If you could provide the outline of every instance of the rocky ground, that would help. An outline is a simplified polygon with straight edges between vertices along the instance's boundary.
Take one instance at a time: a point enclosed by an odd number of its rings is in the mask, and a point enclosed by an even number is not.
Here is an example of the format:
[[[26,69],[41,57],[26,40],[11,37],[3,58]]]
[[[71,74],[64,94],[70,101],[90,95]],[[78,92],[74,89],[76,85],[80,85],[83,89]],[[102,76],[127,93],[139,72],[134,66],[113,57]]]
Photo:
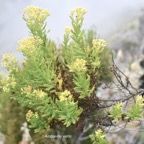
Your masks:
[[[0,133],[0,144],[4,144],[4,139],[5,141],[4,135]]]

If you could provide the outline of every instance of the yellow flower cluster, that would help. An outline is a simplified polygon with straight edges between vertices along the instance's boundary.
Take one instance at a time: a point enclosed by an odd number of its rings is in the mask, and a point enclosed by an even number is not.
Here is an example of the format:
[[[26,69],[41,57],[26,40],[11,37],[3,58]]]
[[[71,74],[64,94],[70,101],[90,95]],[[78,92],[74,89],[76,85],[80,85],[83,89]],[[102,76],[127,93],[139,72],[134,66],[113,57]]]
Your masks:
[[[65,27],[65,34],[66,36],[70,36],[72,29],[71,27]]]
[[[37,98],[44,98],[46,95],[46,93],[41,90],[33,90],[32,86],[28,85],[28,86],[21,89],[21,93],[24,94],[26,94],[26,97],[35,96]]]
[[[70,92],[71,91],[66,90],[65,91],[61,93],[59,97],[60,99],[60,101],[71,101],[72,100],[72,96]]]
[[[114,106],[118,109],[122,108],[123,103],[121,102],[119,102]]]
[[[144,102],[143,104],[144,100],[143,97],[140,95],[139,94],[136,98],[136,103],[140,105],[144,105]]]
[[[32,91],[32,86],[28,85],[27,87],[21,88],[21,94],[26,94],[27,98],[28,97],[31,95]]]
[[[69,67],[71,72],[77,72],[75,71],[80,72],[88,70],[87,69],[86,65],[86,61],[82,59],[78,59],[78,57],[70,67]]]
[[[2,62],[1,63],[3,67],[4,67],[10,72],[14,70],[18,70],[18,62],[14,56],[13,54],[4,54],[2,60]]]
[[[95,132],[96,137],[103,138],[105,138],[105,135],[101,129],[99,129],[96,131]]]
[[[33,93],[37,98],[44,98],[46,95],[46,93],[41,90],[34,90]]]
[[[4,86],[3,87],[3,91],[7,93],[9,93],[11,88],[14,88],[16,84],[16,81],[14,77],[6,77],[2,82],[2,83]]]
[[[101,50],[106,47],[106,42],[102,39],[93,39],[92,43],[94,48],[99,49],[97,50]]]
[[[35,113],[30,110],[29,110],[26,115],[26,119],[28,122],[32,119],[31,118],[35,117],[33,118],[38,118],[38,113],[37,112]]]
[[[76,18],[79,20],[81,20],[85,17],[84,16],[87,12],[87,10],[80,7],[77,8],[71,11],[71,13],[72,17],[75,13],[76,14]]]
[[[23,39],[18,42],[19,44],[18,48],[16,48],[24,53],[24,54],[28,56],[32,54],[35,54],[36,50],[36,49],[39,45],[43,44],[43,42],[39,37],[35,36],[31,36],[27,38],[25,38]]]
[[[95,131],[95,134],[90,135],[91,140],[93,143],[94,144],[98,144],[96,143],[100,144],[98,143],[107,144],[108,144],[108,142],[106,138],[105,131],[104,133],[101,129],[97,129],[99,130]]]
[[[34,22],[40,22],[38,23],[43,22],[44,22],[49,15],[50,17],[50,12],[48,10],[33,6],[28,6],[25,10],[24,8],[23,17],[26,21],[31,22],[31,21]]]
[[[30,110],[29,110],[26,115],[26,120],[29,122],[32,117],[34,113]]]

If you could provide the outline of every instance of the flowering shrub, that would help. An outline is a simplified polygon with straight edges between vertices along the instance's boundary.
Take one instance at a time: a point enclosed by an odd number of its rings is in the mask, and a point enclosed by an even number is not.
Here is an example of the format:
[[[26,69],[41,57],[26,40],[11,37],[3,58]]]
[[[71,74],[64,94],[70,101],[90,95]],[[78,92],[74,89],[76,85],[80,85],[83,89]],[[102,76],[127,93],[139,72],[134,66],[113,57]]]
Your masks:
[[[103,130],[98,129],[95,133],[95,134],[90,135],[91,140],[93,141],[93,144],[108,144],[108,141],[107,140],[104,132],[101,131]]]
[[[72,27],[66,27],[65,30],[64,39],[60,49],[57,49],[55,43],[48,38],[47,39],[46,19],[51,13],[47,10],[36,7],[30,6],[24,10],[23,17],[30,31],[30,36],[19,41],[17,49],[25,56],[25,58],[21,66],[12,54],[5,54],[2,60],[2,64],[9,72],[9,76],[2,80],[2,88],[4,92],[11,93],[13,99],[18,101],[23,106],[29,109],[26,115],[26,119],[30,124],[30,128],[34,128],[36,133],[43,130],[49,131],[51,127],[56,125],[68,127],[74,125],[83,128],[82,124],[86,118],[93,117],[96,121],[95,114],[101,119],[95,122],[99,123],[106,113],[99,113],[99,106],[102,101],[96,95],[97,88],[103,82],[111,81],[112,77],[109,69],[111,62],[110,58],[111,56],[105,41],[101,39],[90,39],[85,36],[86,34],[82,27],[84,19],[84,15],[88,12],[82,8],[77,8],[71,11],[70,16]],[[123,114],[128,118],[134,119],[138,119],[141,117],[142,113],[143,99],[138,96],[135,103],[127,113],[122,111],[122,103],[112,104],[109,113],[110,120],[114,119],[117,122]],[[95,143],[107,144],[109,142],[105,139],[105,135],[100,129],[94,133],[96,134],[90,136],[91,140]]]
[[[85,32],[82,28],[84,17],[87,11],[82,8],[78,8],[71,11],[70,17],[72,21],[72,28],[66,27],[65,30],[64,40],[62,46],[62,48],[59,53],[55,45],[51,40],[47,38],[46,34],[47,32],[45,19],[50,15],[49,11],[37,7],[29,6],[24,10],[23,17],[31,33],[30,37],[20,40],[17,49],[22,52],[25,57],[25,59],[22,66],[19,66],[17,61],[12,54],[5,54],[3,57],[2,64],[9,72],[9,76],[3,80],[3,89],[5,92],[9,92],[13,93],[13,98],[17,100],[21,105],[29,107],[29,110],[26,116],[27,120],[31,123],[30,127],[34,128],[38,131],[44,129],[49,129],[50,125],[58,124],[62,124],[67,127],[73,124],[75,124],[86,111],[86,106],[89,105],[89,97],[93,96],[95,92],[97,86],[96,81],[93,77],[100,76],[99,69],[100,71],[102,63],[101,59],[101,55],[104,49],[107,49],[106,44],[104,40],[94,39],[92,42],[93,47],[89,47],[89,45],[85,43]],[[79,101],[83,100],[88,102],[83,104]]]

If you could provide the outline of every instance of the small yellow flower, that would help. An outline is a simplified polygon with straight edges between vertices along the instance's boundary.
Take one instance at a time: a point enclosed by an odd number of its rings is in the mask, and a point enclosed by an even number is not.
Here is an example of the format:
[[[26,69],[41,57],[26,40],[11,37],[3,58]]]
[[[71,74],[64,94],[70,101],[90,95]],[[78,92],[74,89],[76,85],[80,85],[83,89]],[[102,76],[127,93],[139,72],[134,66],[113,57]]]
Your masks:
[[[32,91],[32,86],[28,85],[27,87],[21,88],[21,92],[22,94],[26,94],[27,97],[31,95]]]
[[[39,37],[35,36],[31,36],[27,38],[25,38],[23,39],[18,42],[19,44],[18,48],[17,49],[21,51],[26,55],[28,56],[32,54],[35,54],[36,52],[36,48],[38,48],[42,43],[43,45],[43,42]]]
[[[3,90],[5,93],[9,93],[10,91],[10,90],[6,84],[4,87],[3,85]]]
[[[36,120],[39,116],[37,112],[35,112],[35,113],[30,110],[29,110],[26,115],[26,120],[29,122],[32,118],[36,118]]]
[[[75,62],[71,64],[73,65],[69,66],[71,72],[79,71],[78,72],[86,71],[87,67],[86,69],[86,61],[82,59],[78,59],[78,58],[74,61]]]
[[[102,130],[100,129],[99,129],[96,131],[95,132],[96,137],[99,137],[104,138],[105,136]]]
[[[16,79],[13,77],[7,77],[3,80],[2,81],[3,86],[4,84],[3,89],[3,91],[7,93],[9,93],[11,88],[14,88],[16,85]]]
[[[143,97],[140,95],[139,94],[136,98],[136,103],[142,105],[144,105],[143,103],[144,101]]]
[[[87,12],[87,10],[80,7],[77,8],[73,10],[71,10],[71,15],[74,16],[72,15],[76,14],[76,18],[79,20],[81,20],[85,17],[84,16]]]
[[[30,22],[42,22],[43,23],[46,19],[49,15],[50,17],[50,13],[47,9],[43,9],[38,7],[32,6],[28,6],[25,10],[24,8],[23,16],[24,20],[28,21],[28,22],[32,21]]]
[[[66,36],[70,36],[72,29],[71,27],[65,27],[65,34]]]
[[[122,102],[118,102],[115,106],[118,108],[121,108],[123,104]]]
[[[60,94],[60,101],[71,101],[72,100],[72,96],[70,92],[71,91],[66,90]]]
[[[106,42],[102,39],[93,39],[92,43],[94,48],[98,49],[99,50],[100,50],[106,47]]]
[[[18,68],[18,62],[13,54],[4,54],[2,60],[1,65],[2,63],[2,66],[6,68],[9,72],[13,72],[11,71],[19,69]]]
[[[21,89],[21,93],[24,94],[26,94],[26,97],[36,96],[34,97],[38,98],[44,98],[46,95],[46,93],[41,90],[33,90],[32,86],[28,85],[28,86]]]
[[[87,12],[87,10],[83,8],[79,7],[75,9],[75,12],[78,14],[86,14]]]
[[[41,90],[34,90],[33,93],[37,98],[44,98],[46,95],[46,93]]]
[[[30,109],[26,115],[26,120],[29,122],[31,119],[34,113],[33,113]]]

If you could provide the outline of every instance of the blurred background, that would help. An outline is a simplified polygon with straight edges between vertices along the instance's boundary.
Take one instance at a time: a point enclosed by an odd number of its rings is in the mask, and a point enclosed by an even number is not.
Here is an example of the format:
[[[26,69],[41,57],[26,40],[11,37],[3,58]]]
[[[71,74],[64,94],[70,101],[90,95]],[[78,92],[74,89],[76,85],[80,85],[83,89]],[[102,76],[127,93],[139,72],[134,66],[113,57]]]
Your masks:
[[[25,1],[19,0],[1,0],[0,9],[0,60],[4,53],[14,53],[19,60],[23,57],[16,51],[17,41],[28,35],[28,31],[25,23],[22,18],[22,13],[25,7],[29,5],[33,5],[49,9],[52,15],[47,19],[48,27],[50,30],[49,37],[59,43],[62,41],[64,32],[64,27],[70,25],[69,14],[71,10],[77,7],[82,7],[88,10],[84,23],[84,28],[87,29],[91,26],[95,25],[97,33],[100,37],[107,39],[112,36],[113,33],[117,31],[121,27],[125,26],[128,22],[132,20],[132,18],[138,15],[139,11],[143,8],[144,4],[144,0],[123,0],[119,1],[115,0],[107,0],[109,1],[101,0],[92,0],[86,1],[78,0],[80,1],[75,0],[71,1],[71,0],[64,1],[66,0],[23,0]]]
[[[22,39],[23,37],[27,37],[29,33],[25,23],[22,18],[23,11],[28,5],[32,5],[48,9],[51,13],[51,16],[47,20],[47,26],[50,30],[49,37],[54,40],[58,44],[62,43],[64,33],[64,29],[66,26],[70,26],[70,21],[69,14],[71,10],[77,7],[82,7],[88,10],[84,22],[84,29],[88,29],[92,26],[95,26],[96,30],[97,36],[106,40],[110,48],[114,50],[116,55],[115,59],[117,63],[122,70],[129,75],[131,79],[138,87],[144,87],[143,86],[143,79],[141,79],[144,74],[143,70],[144,64],[143,60],[144,56],[143,54],[144,42],[144,0],[120,0],[122,1],[114,0],[91,0],[87,1],[77,0],[40,0],[0,0],[0,62],[4,53],[12,53],[21,61],[23,57],[16,49],[18,40]],[[139,139],[141,144],[144,143],[143,141],[144,137],[140,131],[134,132],[126,131],[127,135],[120,134],[119,138],[122,137],[119,141],[124,144],[128,143],[133,144],[137,143],[136,140]],[[118,143],[117,135],[109,135],[113,141],[110,143]],[[0,65],[0,72],[6,73],[6,72]],[[129,135],[133,135],[133,139],[128,139]],[[125,140],[121,139],[125,136]],[[141,83],[140,86],[138,83]],[[139,133],[139,136],[136,135]],[[139,138],[142,137],[142,140]]]

